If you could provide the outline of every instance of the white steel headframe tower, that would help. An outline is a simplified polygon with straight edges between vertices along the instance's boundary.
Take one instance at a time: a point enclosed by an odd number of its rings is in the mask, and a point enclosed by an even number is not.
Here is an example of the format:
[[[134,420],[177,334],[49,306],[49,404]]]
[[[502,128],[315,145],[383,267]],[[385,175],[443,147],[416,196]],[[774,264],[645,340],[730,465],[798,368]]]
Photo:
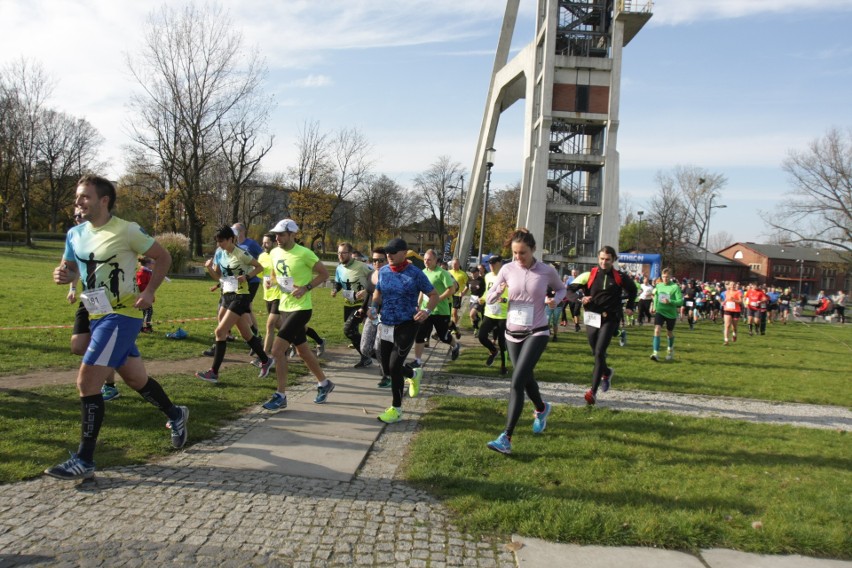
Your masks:
[[[651,17],[652,0],[537,0],[535,39],[509,61],[508,57],[520,0],[508,0],[498,43],[485,111],[476,150],[470,188],[465,203],[460,236],[455,252],[456,256],[466,259],[471,246],[482,202],[486,173],[486,149],[493,145],[501,112],[522,98],[526,100],[524,134],[525,146],[517,223],[530,229],[537,239],[540,259],[594,265],[597,251],[603,245],[618,247],[619,221],[619,156],[616,148],[619,114],[622,50]]]

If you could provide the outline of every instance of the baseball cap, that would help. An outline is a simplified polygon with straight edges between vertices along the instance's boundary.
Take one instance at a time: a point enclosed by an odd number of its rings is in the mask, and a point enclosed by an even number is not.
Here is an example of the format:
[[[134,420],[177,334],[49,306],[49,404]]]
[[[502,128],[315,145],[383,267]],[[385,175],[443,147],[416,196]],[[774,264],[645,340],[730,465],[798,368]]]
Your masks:
[[[295,233],[299,231],[298,226],[292,219],[283,219],[278,222],[269,232],[274,233],[281,233],[288,232]]]
[[[408,247],[407,242],[400,238],[393,238],[384,246],[386,254],[394,254],[398,252],[403,250],[407,251]]]

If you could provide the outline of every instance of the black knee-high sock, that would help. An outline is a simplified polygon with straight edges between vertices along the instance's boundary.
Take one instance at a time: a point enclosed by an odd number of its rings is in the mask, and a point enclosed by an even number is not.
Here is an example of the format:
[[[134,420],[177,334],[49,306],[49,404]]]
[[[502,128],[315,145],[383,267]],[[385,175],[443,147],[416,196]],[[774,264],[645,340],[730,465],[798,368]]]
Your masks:
[[[167,395],[162,387],[155,379],[148,377],[148,381],[142,388],[137,391],[144,399],[165,414],[171,419],[175,419],[180,418],[180,412]]]
[[[105,409],[105,404],[101,392],[94,395],[86,396],[80,398],[81,404],[81,439],[77,454],[81,459],[90,463],[94,461],[94,452],[99,431],[104,419]]]
[[[268,361],[268,357],[264,350],[261,342],[259,337],[256,335],[246,342],[262,363],[266,363]]]
[[[217,375],[222,362],[223,362],[227,347],[227,341],[216,341],[215,345],[214,360],[211,368]]]
[[[259,331],[257,327],[255,325],[251,325],[250,328],[251,331],[254,337],[258,336]]]
[[[322,339],[314,329],[310,327],[309,326],[306,330],[306,335],[316,342],[318,344],[322,342]]]

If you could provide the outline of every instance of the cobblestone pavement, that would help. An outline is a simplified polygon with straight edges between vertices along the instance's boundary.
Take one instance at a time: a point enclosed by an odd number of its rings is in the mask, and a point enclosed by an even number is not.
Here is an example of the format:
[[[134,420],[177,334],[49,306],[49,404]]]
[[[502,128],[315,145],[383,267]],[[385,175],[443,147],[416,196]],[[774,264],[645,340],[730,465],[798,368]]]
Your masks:
[[[223,429],[214,440],[197,444],[158,463],[99,471],[94,482],[74,485],[45,477],[0,487],[0,566],[150,566],[154,565],[277,566],[430,566],[515,567],[514,554],[504,546],[511,538],[478,538],[460,532],[452,525],[448,511],[431,496],[397,479],[397,469],[426,404],[426,397],[406,401],[404,422],[385,428],[353,482],[346,483],[280,475],[272,473],[208,467],[210,457],[244,435],[247,430],[261,425],[267,415],[256,409]],[[290,390],[290,397],[313,396],[312,384]]]

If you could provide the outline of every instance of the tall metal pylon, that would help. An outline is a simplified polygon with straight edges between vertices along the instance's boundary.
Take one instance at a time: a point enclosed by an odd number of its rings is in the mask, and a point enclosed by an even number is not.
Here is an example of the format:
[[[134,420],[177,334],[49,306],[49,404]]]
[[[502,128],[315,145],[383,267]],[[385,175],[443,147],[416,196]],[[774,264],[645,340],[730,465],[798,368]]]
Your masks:
[[[652,0],[537,0],[535,39],[509,61],[509,51],[516,24],[520,0],[507,0],[469,187],[464,206],[461,229],[455,252],[458,258],[468,258],[482,204],[487,174],[486,150],[493,146],[501,113],[517,101],[525,98],[524,150],[517,225],[529,228],[538,242],[539,259],[587,266],[596,263],[597,249],[606,244],[618,249],[619,221],[619,155],[616,147],[619,117],[622,50],[652,16]]]

